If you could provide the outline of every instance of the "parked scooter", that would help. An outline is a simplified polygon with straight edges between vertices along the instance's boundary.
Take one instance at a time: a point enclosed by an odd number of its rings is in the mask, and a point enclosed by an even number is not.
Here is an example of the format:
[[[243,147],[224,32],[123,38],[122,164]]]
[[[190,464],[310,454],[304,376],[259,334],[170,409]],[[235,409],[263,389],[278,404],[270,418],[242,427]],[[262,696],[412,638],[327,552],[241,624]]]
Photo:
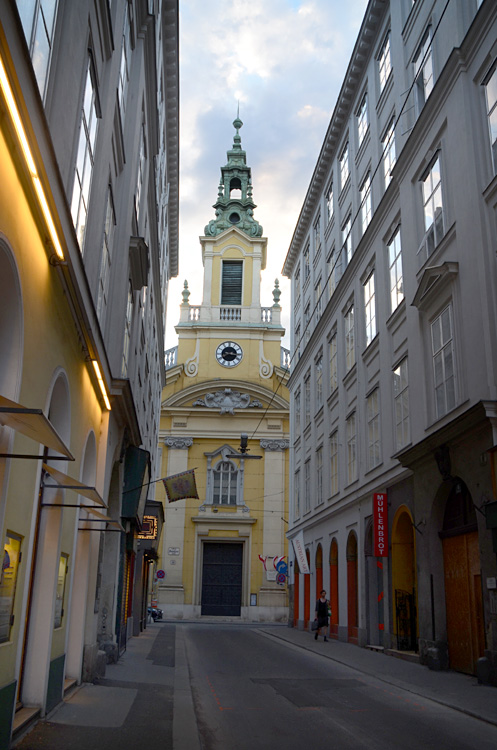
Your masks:
[[[156,608],[148,607],[148,616],[152,618],[154,622],[158,620],[162,620],[163,618],[163,613],[162,609],[158,608]]]

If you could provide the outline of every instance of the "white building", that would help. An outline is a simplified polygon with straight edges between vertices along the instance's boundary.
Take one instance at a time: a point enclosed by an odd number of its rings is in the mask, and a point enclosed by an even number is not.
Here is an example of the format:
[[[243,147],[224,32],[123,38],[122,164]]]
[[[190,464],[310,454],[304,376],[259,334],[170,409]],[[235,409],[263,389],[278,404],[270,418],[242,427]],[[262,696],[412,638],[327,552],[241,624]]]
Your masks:
[[[497,274],[495,238],[497,195],[497,4],[491,0],[395,0],[370,0],[282,270],[292,281],[292,373],[289,383],[292,407],[291,504],[289,539],[303,534],[311,575],[294,572],[294,623],[307,628],[320,587],[326,588],[332,603],[332,636],[355,643],[418,653],[422,663],[476,673],[477,661],[497,680],[497,618],[496,561],[489,524],[496,495],[492,483],[493,449],[497,442]],[[386,493],[388,500],[388,549],[382,558],[374,544],[373,494]]]
[[[145,626],[149,550],[138,549],[137,537],[144,518],[147,493],[139,488],[156,471],[161,391],[165,381],[164,324],[168,279],[177,273],[178,155],[178,0],[88,0],[26,3],[9,0],[0,3],[0,300],[0,528],[3,546],[0,586],[0,748],[8,747],[12,729],[53,709],[69,685],[92,679],[105,665],[106,654],[115,659],[129,636]]]

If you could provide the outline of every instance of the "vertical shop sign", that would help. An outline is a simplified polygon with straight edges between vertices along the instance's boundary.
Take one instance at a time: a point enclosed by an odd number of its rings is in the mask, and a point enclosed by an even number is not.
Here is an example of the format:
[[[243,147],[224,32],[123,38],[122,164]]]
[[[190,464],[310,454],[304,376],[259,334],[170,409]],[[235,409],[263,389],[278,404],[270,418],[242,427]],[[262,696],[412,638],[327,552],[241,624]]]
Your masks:
[[[387,493],[374,493],[373,498],[373,519],[374,541],[374,549],[373,553],[375,557],[388,557],[388,518]]]

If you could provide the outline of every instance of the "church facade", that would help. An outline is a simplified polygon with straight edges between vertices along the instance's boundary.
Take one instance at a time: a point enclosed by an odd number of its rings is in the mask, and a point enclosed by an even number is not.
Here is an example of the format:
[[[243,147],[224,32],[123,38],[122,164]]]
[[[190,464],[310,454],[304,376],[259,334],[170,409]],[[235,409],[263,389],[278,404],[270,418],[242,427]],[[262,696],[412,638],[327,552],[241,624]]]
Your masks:
[[[260,279],[266,264],[267,240],[254,214],[251,175],[239,133],[242,123],[237,117],[233,124],[236,131],[226,166],[222,167],[214,218],[208,223],[200,240],[204,272],[202,305],[192,306],[186,280],[177,331],[179,345],[166,353],[166,383],[162,399],[159,448],[163,478],[194,469],[198,496],[169,503],[161,486],[165,505],[165,519],[155,592],[165,617],[196,619],[202,617],[238,618],[248,621],[284,621],[288,618],[286,529],[288,500],[289,409],[287,388],[289,352],[280,346],[284,331],[280,321],[279,288],[276,280],[271,307],[262,307],[260,296]]]

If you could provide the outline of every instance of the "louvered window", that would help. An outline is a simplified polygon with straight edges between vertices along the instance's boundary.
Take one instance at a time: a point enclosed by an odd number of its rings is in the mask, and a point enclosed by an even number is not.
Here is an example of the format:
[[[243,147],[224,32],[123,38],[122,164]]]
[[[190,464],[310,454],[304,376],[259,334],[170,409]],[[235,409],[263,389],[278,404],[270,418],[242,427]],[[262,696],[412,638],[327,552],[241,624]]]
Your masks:
[[[223,261],[222,274],[222,282],[221,305],[241,305],[242,301],[242,285],[243,261]]]

